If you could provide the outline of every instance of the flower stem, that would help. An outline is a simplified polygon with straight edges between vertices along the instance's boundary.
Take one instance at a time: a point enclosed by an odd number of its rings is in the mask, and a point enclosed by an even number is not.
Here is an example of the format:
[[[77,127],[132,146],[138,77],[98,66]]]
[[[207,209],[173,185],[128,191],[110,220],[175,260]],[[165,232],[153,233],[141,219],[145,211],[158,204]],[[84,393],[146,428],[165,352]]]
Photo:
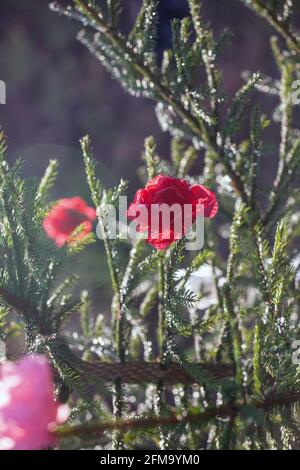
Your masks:
[[[163,258],[159,260],[159,310],[158,308],[159,313],[158,336],[158,342],[160,349],[161,361],[163,361],[164,352],[165,346],[165,339],[166,335],[165,326],[165,296],[164,269],[165,271],[164,262]]]
[[[160,351],[160,361],[162,368],[165,363],[166,359],[167,343],[167,336],[165,314],[165,272],[164,257],[159,260],[159,313],[158,336],[158,340]],[[159,417],[162,414],[165,408],[164,403],[164,384],[163,380],[158,382],[156,391],[155,408],[156,413]],[[166,450],[167,436],[166,430],[160,429],[160,447],[162,450]]]

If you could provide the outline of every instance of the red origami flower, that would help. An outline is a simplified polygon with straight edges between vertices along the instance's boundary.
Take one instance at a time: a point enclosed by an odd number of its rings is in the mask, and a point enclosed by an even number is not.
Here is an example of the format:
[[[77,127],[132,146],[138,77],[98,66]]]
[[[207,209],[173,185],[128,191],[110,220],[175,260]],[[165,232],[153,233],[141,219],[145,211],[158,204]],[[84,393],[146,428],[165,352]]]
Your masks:
[[[43,226],[46,233],[50,238],[54,239],[57,245],[61,246],[70,241],[70,237],[77,227],[82,226],[80,233],[76,235],[76,239],[83,238],[92,231],[92,224],[96,217],[96,213],[95,209],[88,206],[85,201],[78,197],[61,199],[56,206],[54,206],[45,218],[43,222]]]
[[[127,216],[131,221],[137,219],[137,230],[140,232],[147,232],[147,241],[157,249],[162,250],[166,248],[173,242],[184,236],[195,221],[198,215],[202,214],[204,217],[213,218],[216,214],[218,210],[218,204],[214,193],[202,185],[196,185],[192,186],[185,180],[163,175],[158,175],[147,183],[144,189],[139,189],[136,193],[134,201],[130,206],[127,212]],[[158,221],[154,221],[155,212],[154,208],[162,209],[162,205],[170,207],[175,205],[179,210],[173,212],[171,211],[168,223],[164,224],[163,215],[160,215]],[[188,210],[191,214],[187,217],[185,217]]]

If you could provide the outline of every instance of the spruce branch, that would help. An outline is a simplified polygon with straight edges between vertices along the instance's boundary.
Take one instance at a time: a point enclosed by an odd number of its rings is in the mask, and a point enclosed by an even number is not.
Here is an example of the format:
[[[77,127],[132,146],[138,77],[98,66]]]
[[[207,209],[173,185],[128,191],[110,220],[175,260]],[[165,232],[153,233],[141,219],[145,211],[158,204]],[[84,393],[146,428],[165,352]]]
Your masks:
[[[235,283],[235,278],[234,274],[235,270],[236,257],[239,252],[239,240],[241,228],[242,228],[246,212],[245,207],[241,204],[237,206],[231,228],[229,244],[229,254],[227,264],[227,273],[226,282],[223,288],[223,297],[225,312],[226,311],[229,330],[229,335],[231,351],[231,356],[233,357],[235,365],[235,379],[240,391],[242,391],[243,385],[242,345],[241,334],[239,330],[239,319],[236,313],[233,298],[233,286]]]
[[[264,126],[263,116],[261,114],[257,105],[253,110],[251,116],[251,127],[250,132],[251,150],[253,155],[251,165],[250,193],[250,206],[255,212],[257,205],[257,182],[258,164],[263,152],[262,147],[262,133]]]
[[[100,31],[104,34],[111,43],[119,48],[127,55],[131,58],[133,65],[140,74],[151,83],[152,83],[160,99],[167,104],[173,107],[177,113],[181,116],[183,120],[187,122],[196,135],[200,135],[202,138],[202,130],[200,129],[197,121],[172,94],[170,90],[166,86],[162,85],[158,79],[150,69],[142,63],[139,57],[132,48],[129,47],[120,35],[111,30],[111,29],[95,9],[83,0],[74,0],[75,3],[79,8],[92,22],[94,24],[98,26]]]
[[[252,235],[255,248],[253,255],[254,262],[256,266],[256,270],[259,281],[259,287],[267,307],[271,314],[274,315],[275,311],[275,307],[272,293],[270,287],[268,273],[265,264],[266,255],[268,255],[268,245],[267,241],[263,235],[263,230],[261,225],[257,224],[253,229]]]
[[[145,162],[147,170],[148,179],[150,180],[151,179],[158,174],[159,166],[159,160],[155,152],[156,152],[156,144],[154,138],[151,136],[145,140],[145,148],[143,158]]]
[[[117,28],[122,12],[122,0],[107,0],[107,3],[109,18],[108,18],[110,23],[113,28]]]
[[[106,213],[105,202],[113,202],[114,197],[116,199],[119,193],[119,189],[122,190],[122,186],[115,191],[111,196],[111,200],[107,192],[102,190],[102,186],[96,175],[96,163],[91,148],[90,138],[87,136],[81,140],[81,144],[87,178],[91,193],[92,198],[97,208],[97,215],[100,226],[106,254],[114,295],[112,306],[112,324],[115,335],[115,343],[120,363],[124,365],[126,358],[125,331],[126,307],[122,298],[124,294],[125,286],[121,286],[119,269],[117,261],[118,255],[115,245],[110,238],[109,231],[106,220]],[[122,418],[124,409],[124,389],[120,378],[116,376],[114,391],[114,405],[113,410],[115,419]],[[121,434],[114,431],[113,438],[113,446],[115,450],[120,450],[124,449],[124,442]]]
[[[28,323],[34,323],[38,326],[41,333],[47,334],[47,328],[40,317],[40,314],[36,307],[28,302],[27,300],[21,298],[17,295],[13,293],[2,287],[0,287],[0,297],[5,304],[14,311],[20,315],[22,315]]]
[[[235,363],[235,370],[236,368],[235,376],[237,385],[242,389],[243,383],[242,353],[240,333],[238,325],[238,319],[236,315],[233,303],[231,290],[230,285],[226,284],[223,291],[224,293],[224,303],[226,311],[228,317],[228,321],[230,329],[230,337],[232,345],[232,353]]]
[[[112,29],[105,21],[99,11],[87,2],[83,0],[74,0],[75,4],[90,22],[93,27],[97,29],[102,33],[112,46],[120,50],[124,56],[129,58],[132,67],[148,82],[150,87],[153,91],[156,99],[166,105],[171,107],[175,112],[189,128],[193,136],[200,138],[211,151],[225,167],[233,182],[233,186],[244,202],[248,203],[248,195],[241,177],[232,164],[231,160],[224,147],[220,147],[216,140],[216,136],[212,136],[203,120],[195,117],[174,94],[160,78],[149,66],[142,61],[140,56],[120,34]],[[54,4],[52,8],[60,11],[59,7]]]
[[[275,224],[276,222],[275,214],[277,213],[281,214],[284,210],[286,198],[286,192],[295,178],[299,171],[300,153],[300,139],[296,139],[294,143],[287,156],[285,156],[282,166],[274,183],[274,187],[271,194],[271,204],[268,210],[263,219],[263,226],[267,226],[272,223]]]
[[[49,192],[55,183],[57,177],[58,171],[58,161],[56,160],[50,160],[49,164],[45,172],[45,173],[40,182],[37,193],[37,197],[42,200],[44,200],[48,197],[49,193]]]
[[[96,176],[96,162],[94,158],[91,144],[90,137],[86,134],[80,141],[84,162],[87,179],[88,184],[91,192],[92,199],[96,208],[98,208],[101,203],[102,191],[102,186],[100,182]]]
[[[262,396],[263,386],[263,374],[262,355],[262,351],[263,333],[264,329],[263,327],[263,323],[259,320],[255,327],[254,337],[253,352],[253,372],[254,388],[255,392],[258,396]]]
[[[172,427],[185,422],[197,425],[198,427],[216,418],[228,418],[235,417],[245,411],[249,412],[249,409],[253,410],[261,410],[268,414],[277,408],[281,408],[288,407],[297,403],[300,401],[300,392],[292,392],[285,394],[279,394],[265,399],[261,401],[255,401],[248,403],[243,402],[241,403],[236,402],[235,405],[223,405],[216,408],[207,409],[206,411],[183,414],[174,413],[169,416],[161,417],[149,416],[114,422],[110,422],[87,425],[80,425],[67,428],[58,429],[56,433],[59,438],[66,438],[74,436],[81,436],[89,438],[102,435],[104,432],[116,429],[123,432],[132,429],[143,429],[161,427]]]

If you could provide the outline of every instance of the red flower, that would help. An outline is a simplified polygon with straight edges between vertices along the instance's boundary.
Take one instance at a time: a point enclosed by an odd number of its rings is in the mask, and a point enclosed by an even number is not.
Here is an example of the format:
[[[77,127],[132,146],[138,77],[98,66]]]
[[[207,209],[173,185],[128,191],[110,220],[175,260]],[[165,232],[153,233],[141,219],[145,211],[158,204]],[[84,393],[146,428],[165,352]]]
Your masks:
[[[92,230],[92,223],[96,218],[96,213],[95,209],[88,206],[85,201],[78,197],[61,199],[56,206],[54,206],[45,218],[43,222],[43,226],[46,233],[50,238],[54,239],[57,245],[61,246],[70,241],[70,237],[71,235],[77,227],[82,226],[83,228],[81,232],[76,236],[77,240],[82,238],[89,234]]]
[[[138,219],[137,230],[141,232],[148,232],[147,241],[157,249],[160,250],[167,248],[171,243],[185,235],[187,231],[195,221],[198,215],[203,213],[204,217],[214,218],[218,210],[218,204],[214,193],[202,185],[196,185],[192,186],[185,180],[163,175],[158,175],[147,183],[144,189],[139,189],[136,193],[134,200],[127,211],[127,215],[130,220]],[[159,216],[158,223],[153,221],[154,207],[152,206],[162,207],[163,204],[169,207],[175,204],[180,210],[174,213],[171,211],[168,223],[164,224],[163,216]],[[190,217],[186,217],[186,208],[190,209]],[[145,216],[143,208],[146,208]]]

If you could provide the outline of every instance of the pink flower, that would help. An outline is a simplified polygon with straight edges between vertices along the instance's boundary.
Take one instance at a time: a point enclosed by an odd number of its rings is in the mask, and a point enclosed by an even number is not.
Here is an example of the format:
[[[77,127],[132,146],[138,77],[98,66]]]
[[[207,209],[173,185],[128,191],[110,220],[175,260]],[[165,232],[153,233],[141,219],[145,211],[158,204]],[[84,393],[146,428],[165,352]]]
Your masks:
[[[67,418],[67,407],[64,405],[59,405],[54,398],[53,385],[50,366],[44,356],[35,356],[31,357],[24,357],[17,363],[8,362],[0,366],[0,450],[38,450],[43,448],[56,446],[56,439],[54,433],[51,432],[55,425],[64,422]]]
[[[43,221],[43,226],[46,233],[49,237],[55,240],[57,246],[61,246],[67,243],[75,242],[79,239],[83,238],[92,231],[92,224],[96,217],[96,212],[94,208],[88,206],[84,200],[79,197],[74,197],[72,198],[68,198],[62,199],[52,208]],[[75,229],[80,226],[84,228],[76,235],[73,241],[71,236]]]
[[[210,190],[204,186],[198,184],[191,186],[188,181],[170,176],[162,175],[158,175],[146,183],[145,188],[140,189],[136,192],[134,200],[127,211],[127,215],[130,220],[134,220],[139,218],[138,231],[143,232],[148,232],[147,241],[158,250],[165,250],[169,245],[183,236],[194,222],[199,214],[200,207],[202,208],[204,217],[211,218],[215,217],[218,211],[218,204],[215,194]],[[160,220],[156,228],[152,216],[152,208],[159,207],[163,205],[170,207],[174,205],[181,209],[176,215],[171,214],[170,226],[164,225],[164,220]],[[184,208],[190,206],[192,216],[190,221],[184,217]],[[145,213],[140,221],[140,213],[141,207],[146,209]],[[179,233],[176,231],[179,225]]]

